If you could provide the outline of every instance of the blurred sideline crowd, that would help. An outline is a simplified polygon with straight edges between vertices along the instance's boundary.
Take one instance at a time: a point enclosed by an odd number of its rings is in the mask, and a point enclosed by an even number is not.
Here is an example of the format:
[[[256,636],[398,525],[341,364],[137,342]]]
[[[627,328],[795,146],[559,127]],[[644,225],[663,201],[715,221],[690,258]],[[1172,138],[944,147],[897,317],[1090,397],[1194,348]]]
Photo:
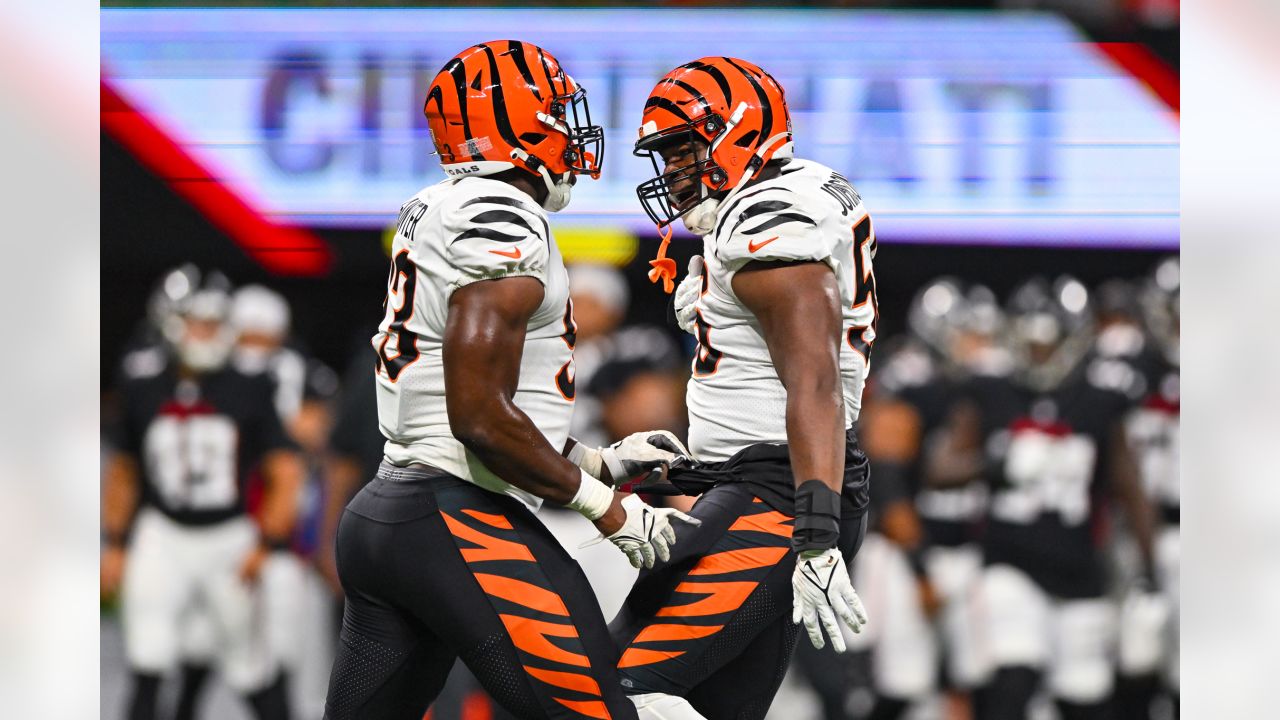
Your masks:
[[[1112,280],[1090,289],[1071,277],[1030,279],[1002,300],[987,288],[944,276],[921,288],[910,307],[907,332],[876,342],[859,426],[863,445],[872,460],[873,527],[851,570],[872,622],[866,633],[848,639],[854,651],[842,656],[798,642],[791,677],[770,718],[804,717],[783,707],[789,697],[805,697],[815,719],[928,718],[955,720],[1027,716],[1072,720],[1074,708],[1108,702],[1115,719],[1175,718],[1178,692],[1178,265],[1169,257],[1139,281]],[[332,550],[336,523],[347,500],[374,474],[383,454],[372,379],[373,353],[367,348],[339,372],[315,360],[291,330],[291,309],[282,295],[258,284],[236,288],[217,272],[184,265],[162,276],[103,405],[107,427],[120,423],[135,378],[157,376],[173,364],[263,378],[299,474],[288,542],[276,542],[253,580],[256,638],[268,670],[243,687],[247,717],[320,717],[342,602]],[[685,436],[684,387],[696,341],[660,327],[623,324],[631,299],[623,274],[609,265],[576,264],[569,271],[577,331],[575,437],[602,446],[644,429],[665,428]],[[172,648],[162,669],[161,717],[214,717],[205,704],[210,678],[235,674],[220,649],[226,625],[197,588],[169,616]],[[636,573],[575,513],[547,506],[538,514],[590,577],[607,619],[619,609]],[[478,720],[504,717],[459,664],[430,716],[434,720]],[[131,537],[105,540],[123,546],[123,569],[104,569],[104,626],[129,617],[129,563],[143,539],[135,521]],[[262,472],[250,472],[242,511],[260,514],[271,489]],[[255,684],[272,683],[288,696],[287,710],[262,710]],[[106,432],[104,479],[112,473],[119,434]],[[103,718],[130,716],[124,707],[103,707]],[[103,657],[103,664],[133,665],[133,659]]]

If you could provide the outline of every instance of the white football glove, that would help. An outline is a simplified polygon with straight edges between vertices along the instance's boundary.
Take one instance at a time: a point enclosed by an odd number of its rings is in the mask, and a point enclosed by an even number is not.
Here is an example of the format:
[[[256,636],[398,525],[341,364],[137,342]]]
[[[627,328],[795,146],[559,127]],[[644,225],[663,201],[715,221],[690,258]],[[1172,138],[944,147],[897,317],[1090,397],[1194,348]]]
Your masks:
[[[800,554],[793,576],[793,624],[803,622],[814,648],[822,649],[825,645],[822,628],[826,630],[836,652],[845,653],[846,645],[838,623],[837,616],[857,634],[867,622],[865,610],[851,583],[849,572],[840,553],[836,548],[823,551],[809,551]]]
[[[674,308],[678,326],[688,333],[696,335],[695,321],[696,317],[696,303],[701,293],[704,269],[704,262],[702,256],[694,256],[690,261],[685,278],[680,282],[673,296]]]
[[[570,449],[567,457],[587,473],[607,483],[617,486],[655,470],[669,467],[679,459],[690,457],[690,453],[675,435],[665,430],[654,430],[635,433],[605,448],[589,448],[579,443]]]
[[[702,522],[678,510],[670,508],[654,508],[643,501],[638,495],[629,494],[620,502],[627,515],[622,528],[606,538],[627,555],[633,567],[649,569],[655,565],[655,558],[667,562],[670,558],[670,548],[677,540],[676,532],[669,521],[672,516],[692,525],[698,526]]]
[[[1172,610],[1168,599],[1152,590],[1143,582],[1128,591],[1121,605],[1118,645],[1118,658],[1120,670],[1130,674],[1142,674],[1152,672],[1156,669],[1166,650],[1166,632],[1171,618]]]

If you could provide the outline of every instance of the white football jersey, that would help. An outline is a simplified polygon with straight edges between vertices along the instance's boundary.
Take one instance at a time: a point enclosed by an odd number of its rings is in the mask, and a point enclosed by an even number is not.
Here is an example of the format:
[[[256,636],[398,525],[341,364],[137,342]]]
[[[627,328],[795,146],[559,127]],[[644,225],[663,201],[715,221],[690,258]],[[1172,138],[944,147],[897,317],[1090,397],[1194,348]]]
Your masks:
[[[720,207],[714,232],[704,238],[705,283],[696,307],[698,346],[687,391],[690,450],[699,461],[723,461],[750,444],[786,442],[786,392],[773,365],[761,328],[753,313],[736,298],[732,288],[733,275],[750,261],[818,261],[827,264],[837,277],[843,309],[840,367],[843,385],[847,426],[857,419],[868,366],[868,351],[875,338],[877,303],[872,263],[876,248],[873,224],[858,194],[843,176],[816,162],[795,159],[785,165],[778,177],[752,185]]]
[[[422,190],[402,207],[394,237],[385,316],[372,342],[378,357],[376,376],[380,430],[387,439],[383,453],[392,464],[426,463],[489,490],[510,495],[536,510],[541,500],[495,476],[452,435],[447,414],[442,351],[450,298],[454,291],[476,281],[518,276],[536,277],[544,286],[545,298],[527,325],[515,402],[558,451],[567,441],[575,391],[572,351],[576,339],[566,271],[542,209],[528,195],[505,183],[478,176],[446,180]]]

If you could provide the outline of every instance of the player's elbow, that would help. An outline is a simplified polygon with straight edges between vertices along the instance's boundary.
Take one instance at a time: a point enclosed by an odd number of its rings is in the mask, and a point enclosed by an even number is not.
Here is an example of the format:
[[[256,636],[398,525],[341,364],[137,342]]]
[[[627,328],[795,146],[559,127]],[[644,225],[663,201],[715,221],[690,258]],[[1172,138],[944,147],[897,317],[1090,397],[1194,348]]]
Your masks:
[[[493,405],[477,400],[455,403],[451,402],[448,413],[450,429],[453,436],[469,450],[477,454],[483,455],[497,444],[501,414],[493,410],[485,411]]]
[[[842,400],[842,383],[838,363],[832,358],[815,358],[809,362],[796,364],[797,368],[782,378],[789,397],[810,399],[818,401],[833,399]]]
[[[793,379],[786,385],[788,413],[797,415],[824,416],[832,413],[843,414],[844,401],[842,386],[838,372],[828,373],[809,373]]]
[[[450,429],[454,437],[468,449],[474,451],[480,450],[489,446],[491,441],[486,430],[480,421],[469,413],[461,417],[450,416]]]

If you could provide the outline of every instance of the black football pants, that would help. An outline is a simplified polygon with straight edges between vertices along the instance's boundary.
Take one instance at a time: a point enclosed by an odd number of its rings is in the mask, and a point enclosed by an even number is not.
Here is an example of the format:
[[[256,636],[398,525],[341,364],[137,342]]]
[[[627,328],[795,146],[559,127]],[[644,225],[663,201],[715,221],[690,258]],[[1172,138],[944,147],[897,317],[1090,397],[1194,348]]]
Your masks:
[[[708,720],[756,720],[764,717],[786,673],[799,628],[791,622],[795,557],[789,546],[794,517],[770,508],[743,483],[724,483],[703,494],[690,513],[703,523],[697,527],[682,526],[670,560],[641,573],[619,614],[609,626],[622,652],[619,667],[623,686],[628,694],[661,693],[683,697]],[[865,532],[866,515],[842,519],[840,547],[847,561],[853,558]]]
[[[520,720],[563,719],[634,720],[637,711],[621,690],[617,670],[618,654],[585,575],[542,524],[518,501],[433,470],[396,468],[384,463],[377,477],[349,503],[338,529],[337,562],[347,601],[326,703],[326,719],[420,720],[441,689],[456,658],[463,661],[497,703]]]

